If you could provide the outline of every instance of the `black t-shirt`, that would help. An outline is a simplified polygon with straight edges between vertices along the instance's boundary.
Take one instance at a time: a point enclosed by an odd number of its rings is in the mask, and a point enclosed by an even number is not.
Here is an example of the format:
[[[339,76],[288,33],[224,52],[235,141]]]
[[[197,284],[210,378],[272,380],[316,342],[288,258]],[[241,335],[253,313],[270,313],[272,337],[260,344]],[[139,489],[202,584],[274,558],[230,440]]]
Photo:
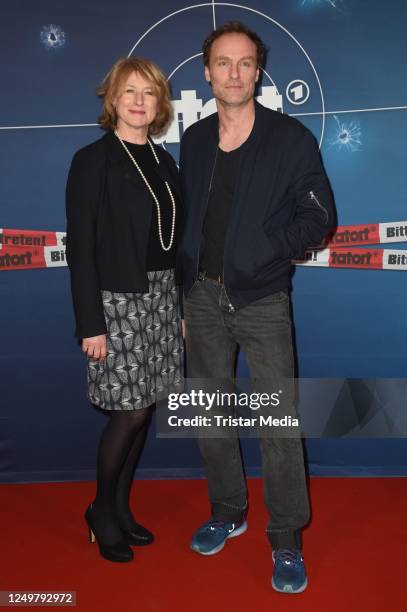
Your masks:
[[[173,212],[171,199],[164,181],[159,176],[156,171],[157,164],[150,147],[148,143],[142,145],[131,143],[124,141],[127,147],[137,162],[156,196],[160,205],[162,237],[165,246],[167,247],[170,241],[172,220]],[[157,206],[151,195],[152,214],[147,252],[147,271],[151,271],[169,269],[175,267],[176,244],[177,232],[177,218],[176,216],[175,235],[171,249],[168,252],[163,250],[159,239]],[[170,187],[177,207],[177,200],[175,190]],[[144,182],[138,171],[131,162],[134,171],[140,176],[140,180]]]
[[[203,238],[200,257],[200,268],[212,274],[223,275],[223,263],[225,238],[232,207],[235,188],[244,143],[239,147],[229,152],[225,152],[218,147],[206,215],[203,228]]]

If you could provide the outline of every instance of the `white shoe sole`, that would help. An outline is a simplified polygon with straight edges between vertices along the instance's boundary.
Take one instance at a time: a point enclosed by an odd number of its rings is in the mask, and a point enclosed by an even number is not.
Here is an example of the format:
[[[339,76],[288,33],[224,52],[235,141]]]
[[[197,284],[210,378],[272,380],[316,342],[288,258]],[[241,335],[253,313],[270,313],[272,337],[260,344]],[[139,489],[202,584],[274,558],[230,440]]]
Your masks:
[[[306,579],[302,586],[298,589],[297,590],[293,590],[291,586],[287,585],[284,589],[281,589],[276,586],[274,582],[274,578],[272,578],[272,585],[273,589],[279,592],[287,594],[296,594],[301,593],[306,589],[308,585],[308,581],[306,577]]]
[[[206,556],[213,555],[221,551],[225,545],[227,539],[233,538],[238,536],[242,534],[248,529],[248,525],[246,520],[242,525],[228,535],[223,542],[216,547],[207,552],[201,551],[198,546],[190,545],[191,549],[198,553]]]

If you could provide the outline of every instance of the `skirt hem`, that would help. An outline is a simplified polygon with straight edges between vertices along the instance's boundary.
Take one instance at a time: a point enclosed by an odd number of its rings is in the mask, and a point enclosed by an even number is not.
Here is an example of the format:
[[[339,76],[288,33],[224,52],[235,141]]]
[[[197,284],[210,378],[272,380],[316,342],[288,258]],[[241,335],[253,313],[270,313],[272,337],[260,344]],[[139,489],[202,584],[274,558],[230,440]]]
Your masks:
[[[153,393],[146,397],[135,407],[131,407],[127,408],[123,407],[119,407],[115,408],[111,407],[99,398],[92,396],[88,393],[87,398],[92,404],[106,411],[117,411],[115,410],[129,411],[140,410],[148,407],[155,403],[160,402],[167,398],[171,392],[182,392],[184,388],[184,379],[180,379],[168,386],[165,390],[158,393]]]

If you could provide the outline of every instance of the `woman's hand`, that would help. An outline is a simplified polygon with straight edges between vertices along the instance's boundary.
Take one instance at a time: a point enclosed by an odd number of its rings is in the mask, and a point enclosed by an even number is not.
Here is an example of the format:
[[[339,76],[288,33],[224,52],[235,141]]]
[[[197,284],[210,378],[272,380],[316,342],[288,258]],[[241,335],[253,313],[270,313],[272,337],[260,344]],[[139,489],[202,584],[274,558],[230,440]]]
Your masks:
[[[106,344],[106,335],[102,334],[94,337],[84,338],[82,340],[82,350],[86,353],[88,357],[94,360],[104,361],[106,357],[106,351],[107,353]]]

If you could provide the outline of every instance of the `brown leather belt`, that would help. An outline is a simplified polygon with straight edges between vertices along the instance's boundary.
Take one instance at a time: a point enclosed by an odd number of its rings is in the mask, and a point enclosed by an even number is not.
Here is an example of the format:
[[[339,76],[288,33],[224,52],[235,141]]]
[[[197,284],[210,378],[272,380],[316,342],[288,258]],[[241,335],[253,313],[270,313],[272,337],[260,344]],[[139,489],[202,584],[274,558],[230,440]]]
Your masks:
[[[215,283],[217,286],[222,287],[224,286],[224,281],[223,276],[219,275],[216,275],[206,271],[201,270],[199,273],[199,280],[209,280]]]

